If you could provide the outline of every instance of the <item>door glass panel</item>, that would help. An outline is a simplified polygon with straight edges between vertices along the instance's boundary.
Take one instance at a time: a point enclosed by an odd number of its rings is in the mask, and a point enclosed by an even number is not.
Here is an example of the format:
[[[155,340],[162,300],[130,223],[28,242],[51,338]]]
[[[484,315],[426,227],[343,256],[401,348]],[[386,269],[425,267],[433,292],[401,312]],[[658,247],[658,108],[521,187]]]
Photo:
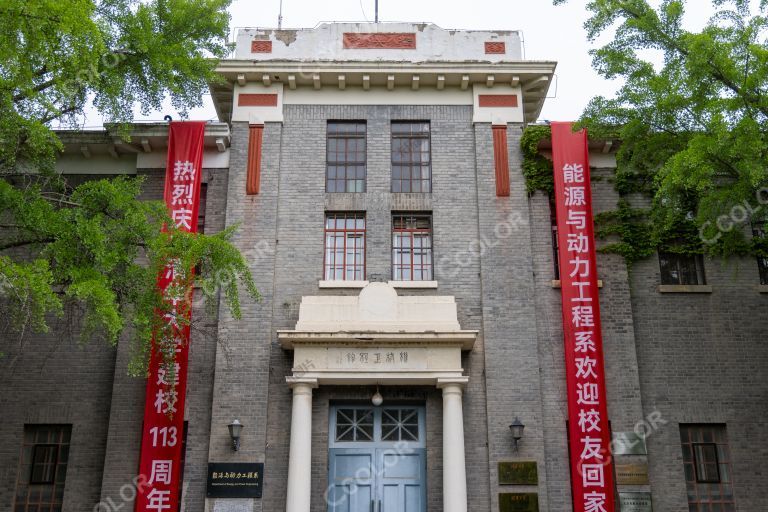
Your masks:
[[[374,416],[373,409],[367,408],[345,408],[336,410],[336,432],[335,437],[336,441],[347,441],[351,442],[360,441],[373,441],[374,421]]]
[[[399,409],[384,409],[382,412],[382,440],[389,441],[419,441],[419,415],[417,409],[397,408]]]

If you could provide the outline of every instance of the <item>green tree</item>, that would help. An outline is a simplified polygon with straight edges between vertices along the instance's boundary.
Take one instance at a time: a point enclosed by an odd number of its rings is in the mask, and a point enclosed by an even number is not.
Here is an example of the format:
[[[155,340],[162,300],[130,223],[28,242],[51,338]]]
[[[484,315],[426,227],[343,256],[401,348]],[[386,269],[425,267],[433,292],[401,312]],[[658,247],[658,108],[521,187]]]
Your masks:
[[[225,56],[229,17],[226,10],[231,0],[33,0],[24,2],[0,1],[0,165],[0,312],[21,336],[28,330],[47,331],[52,317],[76,312],[83,339],[102,338],[114,345],[127,328],[133,333],[135,351],[130,371],[140,375],[145,371],[153,334],[163,339],[165,323],[158,320],[171,309],[156,290],[156,277],[168,261],[175,261],[180,269],[202,268],[198,292],[212,305],[218,301],[219,290],[234,317],[240,317],[238,284],[254,297],[258,295],[244,256],[230,242],[234,229],[210,236],[161,229],[169,220],[164,203],[139,200],[142,181],[134,177],[91,181],[72,187],[54,173],[55,160],[63,147],[51,124],[76,124],[88,109],[94,109],[127,133],[135,104],[145,113],[158,109],[168,96],[179,111],[201,104],[202,95],[213,76],[216,59]],[[180,273],[172,285],[173,293],[190,295],[190,273]]]
[[[755,222],[764,220],[768,205],[766,159],[768,147],[768,61],[766,0],[751,3],[747,0],[713,0],[714,14],[699,33],[686,30],[683,21],[686,5],[684,0],[661,0],[655,7],[643,0],[596,0],[586,3],[590,16],[585,26],[590,42],[608,33],[613,39],[592,51],[594,69],[605,78],[624,82],[614,98],[593,97],[580,120],[594,136],[618,134],[623,142],[617,156],[617,187],[621,193],[644,191],[653,197],[652,206],[644,217],[655,244],[662,244],[682,231],[692,232],[685,224],[693,224],[701,251],[724,255],[761,251],[761,241],[744,238],[745,229],[731,228],[747,211]],[[555,5],[568,0],[555,0]]]

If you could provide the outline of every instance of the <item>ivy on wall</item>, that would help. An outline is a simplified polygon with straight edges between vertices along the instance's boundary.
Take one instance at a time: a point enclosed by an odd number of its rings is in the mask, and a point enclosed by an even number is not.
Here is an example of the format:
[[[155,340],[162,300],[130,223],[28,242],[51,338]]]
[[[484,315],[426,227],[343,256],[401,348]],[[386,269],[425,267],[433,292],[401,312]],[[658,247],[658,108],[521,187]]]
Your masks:
[[[656,188],[656,178],[654,170],[635,164],[644,159],[636,151],[631,154],[624,153],[617,161],[617,167],[614,176],[610,178],[620,197],[615,210],[600,213],[595,216],[596,237],[611,240],[599,250],[603,252],[621,254],[629,264],[653,255],[657,252],[666,252],[686,254],[707,254],[715,256],[736,255],[768,256],[768,237],[745,238],[738,229],[717,232],[715,241],[706,244],[704,240],[712,240],[711,235],[697,225],[693,213],[699,205],[696,197],[692,195],[685,198],[683,204],[667,205],[655,198]],[[540,191],[552,195],[554,186],[551,160],[542,155],[539,146],[542,141],[552,139],[549,125],[531,125],[525,129],[521,139],[523,159],[522,169],[528,194]],[[631,195],[645,196],[650,206],[646,208],[634,207],[629,200]],[[599,134],[601,138],[616,137],[610,134]]]

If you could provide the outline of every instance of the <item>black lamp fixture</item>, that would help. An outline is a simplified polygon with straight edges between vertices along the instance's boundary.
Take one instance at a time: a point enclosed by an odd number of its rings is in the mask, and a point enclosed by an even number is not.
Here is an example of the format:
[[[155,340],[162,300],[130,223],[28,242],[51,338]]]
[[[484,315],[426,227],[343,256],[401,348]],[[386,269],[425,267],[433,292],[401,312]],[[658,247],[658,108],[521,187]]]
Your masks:
[[[513,422],[509,426],[510,431],[511,431],[514,443],[514,451],[517,452],[518,450],[518,442],[522,439],[525,426],[519,419],[517,416],[516,416]]]
[[[233,422],[228,425],[229,433],[232,440],[232,445],[233,451],[238,451],[240,446],[240,436],[243,426],[237,418]]]

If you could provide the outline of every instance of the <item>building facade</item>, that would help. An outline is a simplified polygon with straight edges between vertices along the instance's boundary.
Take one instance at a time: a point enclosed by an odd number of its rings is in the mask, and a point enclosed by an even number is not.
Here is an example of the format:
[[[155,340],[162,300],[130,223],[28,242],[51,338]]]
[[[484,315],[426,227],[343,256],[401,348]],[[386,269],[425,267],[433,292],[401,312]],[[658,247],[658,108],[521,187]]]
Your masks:
[[[210,86],[219,119],[205,130],[203,232],[238,226],[234,241],[246,256],[263,299],[243,302],[243,320],[233,320],[223,308],[211,315],[198,306],[193,314],[203,328],[193,334],[190,350],[181,510],[192,512],[393,512],[572,511],[561,304],[549,197],[526,192],[519,142],[523,128],[537,119],[554,74],[555,63],[524,59],[519,32],[444,30],[429,24],[331,24],[304,30],[241,29],[233,57],[218,65],[223,81]],[[614,438],[614,465],[620,509],[662,511],[768,511],[762,468],[768,457],[763,439],[768,423],[768,348],[764,342],[768,301],[765,262],[748,258],[723,261],[662,254],[627,267],[620,255],[598,254],[609,417]],[[133,510],[146,383],[126,376],[128,344],[80,346],[63,324],[48,334],[0,341],[0,412],[0,512]],[[136,123],[129,143],[107,130],[61,134],[66,148],[58,169],[73,181],[125,174],[146,176],[145,197],[162,198],[167,125]],[[263,462],[261,498],[207,497],[209,463]],[[618,197],[612,183],[617,141],[594,141],[589,145],[595,213],[615,208]],[[238,451],[233,450],[228,426],[235,418],[244,425]],[[522,437],[515,440],[509,426],[517,418],[525,425]]]

